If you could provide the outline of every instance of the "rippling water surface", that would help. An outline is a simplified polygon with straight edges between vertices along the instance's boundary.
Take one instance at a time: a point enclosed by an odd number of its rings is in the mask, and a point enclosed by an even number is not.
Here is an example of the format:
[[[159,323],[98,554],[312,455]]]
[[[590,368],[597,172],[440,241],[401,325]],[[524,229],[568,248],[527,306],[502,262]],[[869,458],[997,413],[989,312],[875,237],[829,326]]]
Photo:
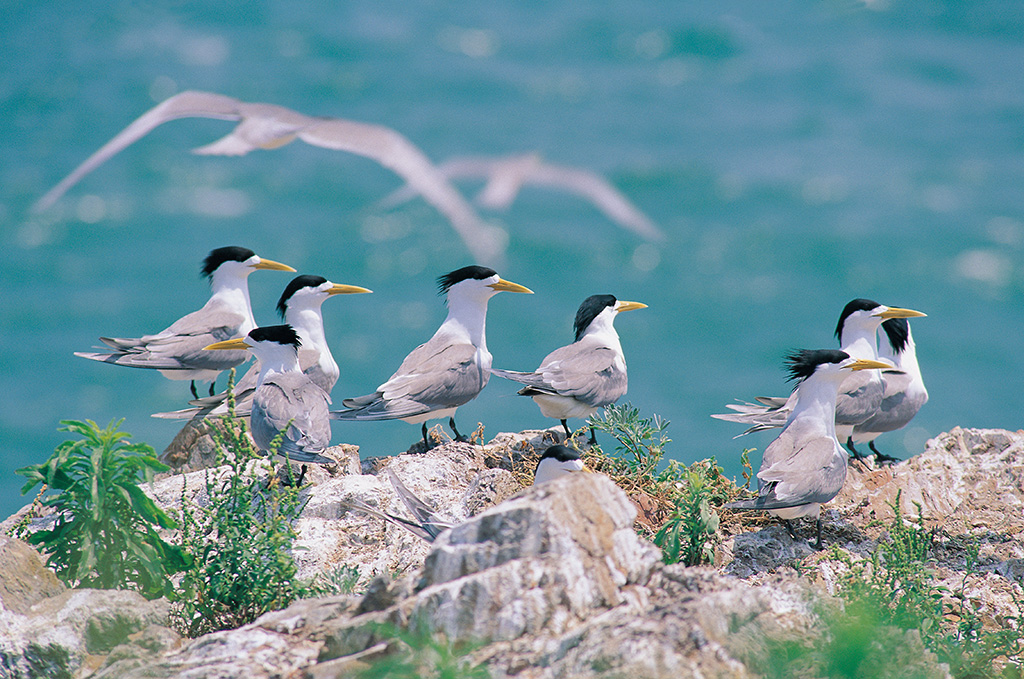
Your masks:
[[[572,317],[581,299],[600,292],[651,305],[616,322],[629,363],[631,403],[671,420],[672,456],[686,462],[713,455],[734,474],[742,446],[765,447],[771,433],[734,441],[739,426],[708,418],[733,399],[786,392],[780,360],[789,348],[832,346],[837,313],[854,296],[926,311],[913,330],[931,399],[909,428],[879,439],[881,449],[904,456],[920,451],[926,439],[955,425],[1020,428],[1024,278],[1024,13],[1017,2],[604,2],[598,3],[266,2],[239,9],[201,3],[84,2],[12,4],[0,25],[0,134],[5,144],[0,169],[0,515],[22,505],[15,468],[44,460],[60,440],[59,419],[125,420],[125,429],[162,451],[178,427],[148,414],[184,406],[188,384],[74,358],[102,336],[153,333],[206,301],[198,263],[212,247],[237,243],[303,271],[374,289],[375,294],[334,299],[324,305],[328,336],[343,372],[334,399],[370,392],[442,321],[445,307],[434,291],[436,275],[471,262],[444,219],[421,200],[387,210],[376,203],[402,182],[369,160],[299,144],[237,158],[197,157],[187,149],[213,141],[231,128],[223,121],[189,120],[167,123],[86,178],[49,212],[31,218],[30,204],[137,115],[178,90],[199,89],[394,127],[433,157],[538,151],[553,162],[591,168],[610,178],[669,235],[665,244],[643,243],[577,197],[527,188],[509,211],[483,213],[506,228],[511,238],[501,275],[535,289],[536,296],[499,295],[489,305],[488,344],[498,367],[531,370],[548,351],[571,340]],[[462,429],[483,421],[487,434],[547,425],[534,404],[496,377],[480,397],[458,411]],[[395,453],[416,440],[419,428],[402,423],[335,423],[333,441],[358,443],[364,456]],[[255,317],[268,324],[288,274],[261,271],[250,278]]]

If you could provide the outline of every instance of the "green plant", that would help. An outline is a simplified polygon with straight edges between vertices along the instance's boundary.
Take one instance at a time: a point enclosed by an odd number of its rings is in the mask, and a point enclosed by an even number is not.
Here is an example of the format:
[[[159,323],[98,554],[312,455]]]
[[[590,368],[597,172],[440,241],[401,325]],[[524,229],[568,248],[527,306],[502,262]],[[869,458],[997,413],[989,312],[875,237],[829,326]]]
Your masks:
[[[108,588],[135,588],[147,597],[154,598],[172,592],[170,576],[184,568],[187,562],[179,548],[165,542],[153,527],[174,528],[176,522],[155,504],[137,485],[141,480],[152,481],[153,474],[168,469],[156,459],[154,448],[142,443],[127,443],[131,435],[118,429],[123,420],[113,421],[103,430],[91,421],[69,421],[58,430],[80,435],[80,439],[63,441],[45,463],[25,467],[15,472],[28,478],[22,494],[41,484],[59,492],[40,501],[56,511],[56,523],[53,528],[27,534],[27,541],[42,548],[49,555],[48,564],[64,582],[73,587]]]
[[[654,537],[655,544],[661,548],[663,561],[667,564],[682,562],[688,566],[714,562],[714,538],[719,525],[719,516],[710,506],[711,494],[705,468],[695,464],[684,475],[684,480],[679,484],[682,488],[682,495],[677,501],[674,512]]]
[[[311,596],[322,597],[350,594],[354,592],[360,576],[358,569],[348,565],[341,566],[317,574],[315,578],[307,585],[306,589]]]
[[[294,578],[297,570],[290,552],[296,535],[292,522],[305,506],[297,487],[291,483],[281,483],[268,459],[259,456],[247,438],[244,421],[234,418],[233,397],[229,397],[229,414],[211,428],[217,447],[218,467],[227,466],[227,470],[212,474],[207,470],[205,488],[209,500],[205,506],[191,506],[182,487],[182,546],[191,558],[191,567],[185,571],[172,617],[174,624],[183,634],[193,637],[212,631],[234,628],[252,621],[265,612],[282,608],[310,591]],[[286,465],[286,478],[291,480],[291,467]],[[271,447],[275,450],[281,439],[280,434]]]
[[[641,476],[653,474],[663,459],[665,445],[671,441],[665,433],[669,423],[656,415],[650,418],[641,417],[638,409],[627,403],[622,404],[611,404],[605,407],[602,413],[593,415],[587,420],[587,424],[595,430],[609,434],[615,439],[619,457],[608,457],[611,472],[631,476]]]
[[[469,656],[483,645],[478,643],[454,643],[442,635],[400,628],[384,624],[377,627],[378,636],[391,640],[387,654],[373,662],[357,675],[360,679],[487,679],[490,675],[482,662],[474,664]]]

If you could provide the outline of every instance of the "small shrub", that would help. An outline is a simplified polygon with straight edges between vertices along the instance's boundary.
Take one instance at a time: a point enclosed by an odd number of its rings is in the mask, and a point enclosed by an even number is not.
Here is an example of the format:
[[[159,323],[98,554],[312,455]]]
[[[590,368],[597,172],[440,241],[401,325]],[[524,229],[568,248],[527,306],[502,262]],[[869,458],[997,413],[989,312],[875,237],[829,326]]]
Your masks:
[[[483,644],[455,644],[441,635],[396,628],[392,625],[380,625],[377,629],[378,636],[391,640],[389,653],[374,661],[357,675],[360,679],[487,679],[491,676],[483,663],[473,663],[469,656]]]
[[[242,420],[227,415],[212,429],[217,448],[217,466],[228,465],[229,471],[216,477],[207,472],[206,489],[209,500],[205,507],[191,507],[182,490],[182,546],[191,558],[191,567],[185,571],[172,619],[179,631],[190,637],[246,624],[265,612],[285,607],[295,599],[309,594],[309,590],[296,580],[296,567],[290,552],[296,535],[292,522],[305,506],[296,486],[280,484],[269,460],[259,456],[245,435],[246,429]],[[229,412],[234,413],[233,398],[229,404]]]
[[[113,421],[102,430],[93,421],[62,421],[60,430],[77,434],[82,438],[63,442],[45,463],[25,467],[15,472],[28,478],[23,494],[40,484],[60,492],[38,501],[57,510],[57,519],[54,528],[27,534],[26,541],[41,547],[49,556],[47,563],[66,584],[73,587],[136,589],[149,599],[172,592],[170,576],[184,568],[186,561],[180,549],[163,541],[153,527],[174,528],[176,522],[155,504],[138,486],[139,481],[152,481],[154,473],[166,470],[150,445],[126,443],[131,435],[118,429],[123,420]]]
[[[667,564],[682,562],[687,566],[691,566],[714,562],[714,538],[719,525],[719,515],[710,507],[711,493],[703,468],[695,464],[684,473],[684,481],[676,485],[681,486],[682,494],[672,515],[655,535],[654,542],[662,549],[663,561]]]
[[[360,576],[358,569],[348,565],[341,566],[317,574],[315,578],[306,587],[309,596],[322,597],[350,594],[354,592]]]

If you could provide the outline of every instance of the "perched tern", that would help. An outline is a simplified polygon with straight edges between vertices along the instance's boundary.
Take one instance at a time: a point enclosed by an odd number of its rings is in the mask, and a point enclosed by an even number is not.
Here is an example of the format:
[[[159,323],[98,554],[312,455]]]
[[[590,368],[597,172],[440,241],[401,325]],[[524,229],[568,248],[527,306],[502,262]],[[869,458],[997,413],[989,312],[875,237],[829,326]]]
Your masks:
[[[906,426],[928,400],[928,395],[916,357],[916,348],[907,319],[895,318],[884,322],[881,327],[885,336],[879,344],[879,359],[893,362],[897,370],[882,371],[883,397],[881,406],[871,417],[855,426],[848,447],[853,451],[853,444],[867,442],[879,462],[895,462],[898,458],[883,454],[874,446],[874,440],[882,433],[894,431]]]
[[[886,319],[924,317],[923,313],[914,310],[885,306],[868,299],[854,299],[845,306],[840,316],[835,333],[840,343],[840,349],[853,357],[868,360],[877,360],[877,329]],[[882,404],[883,388],[881,376],[877,373],[864,373],[856,372],[846,377],[837,399],[836,416],[837,435],[844,442],[849,441],[854,426],[866,420],[876,413]],[[712,415],[716,418],[751,425],[743,434],[784,426],[792,409],[796,391],[789,397],[758,397],[759,404],[737,404],[726,406],[738,412]]]
[[[102,341],[115,351],[111,353],[75,352],[76,356],[118,365],[159,370],[164,376],[174,380],[191,380],[192,396],[198,398],[194,381],[209,381],[212,396],[216,377],[220,372],[243,363],[249,357],[245,351],[211,354],[203,351],[204,347],[214,342],[247,333],[256,326],[251,309],[247,278],[256,269],[264,269],[295,272],[292,267],[259,257],[251,249],[229,246],[213,250],[204,260],[201,274],[210,280],[212,293],[208,302],[199,310],[183,317],[162,332],[137,338],[120,338],[100,337]]]
[[[764,510],[787,521],[804,516],[814,517],[817,521],[817,549],[822,549],[820,506],[837,495],[845,482],[848,456],[837,439],[835,417],[838,394],[850,372],[891,368],[889,364],[874,360],[857,359],[840,350],[803,350],[788,356],[790,378],[798,381],[782,433],[766,448],[758,475],[759,493],[757,499],[730,503],[728,508]]]
[[[447,417],[457,440],[466,440],[456,429],[454,417],[457,408],[476,397],[488,382],[492,358],[486,347],[485,326],[488,299],[499,292],[504,291],[533,294],[531,290],[520,285],[501,279],[494,270],[480,266],[466,266],[438,278],[440,292],[447,297],[448,315],[432,338],[412,351],[394,374],[373,393],[342,401],[347,410],[331,412],[331,418],[342,420],[381,420],[400,419],[412,423],[422,423],[422,434],[425,446],[429,449],[426,421]]]
[[[329,394],[341,373],[326,341],[321,305],[330,297],[342,294],[371,293],[368,289],[357,286],[336,284],[320,276],[310,275],[301,275],[296,277],[287,285],[278,302],[277,309],[282,319],[295,330],[301,340],[298,352],[300,369],[312,382]],[[153,416],[164,419],[190,419],[196,417],[202,418],[228,414],[227,391],[213,396],[197,399],[191,408],[165,413],[157,413]],[[258,359],[234,386],[235,402],[235,415],[245,417],[250,414],[253,394],[256,388],[260,365]]]
[[[609,218],[621,226],[649,240],[663,240],[665,236],[659,228],[615,187],[600,175],[585,169],[546,163],[538,152],[500,157],[462,157],[450,159],[438,165],[438,170],[449,180],[484,178],[488,181],[475,200],[480,206],[501,210],[509,209],[524,185],[533,185],[568,191],[589,200]],[[396,205],[414,198],[419,190],[410,184],[393,193],[382,201],[386,205]]]
[[[623,311],[646,308],[644,303],[620,301],[611,295],[594,295],[584,300],[577,311],[574,324],[575,341],[548,354],[534,372],[520,372],[491,369],[492,374],[527,385],[517,393],[534,398],[543,415],[561,421],[567,440],[571,434],[566,422],[567,418],[587,418],[600,408],[615,402],[627,392],[627,377],[626,364],[618,335],[613,324],[615,317]],[[591,443],[595,442],[594,432],[591,427]]]
[[[590,472],[581,459],[579,451],[563,445],[553,445],[546,449],[539,460],[535,472],[534,485],[540,484],[560,478],[568,474],[582,472]]]
[[[89,157],[70,174],[38,200],[32,208],[37,212],[47,209],[83,177],[111,157],[162,124],[175,119],[194,117],[241,121],[225,138],[193,150],[195,154],[240,156],[256,149],[275,149],[298,139],[314,146],[349,152],[372,159],[399,175],[432,205],[447,218],[474,257],[483,262],[495,262],[501,257],[507,238],[503,231],[484,222],[462,196],[437,169],[421,150],[399,133],[387,127],[337,118],[313,117],[273,104],[244,102],[221,94],[197,91],[185,91],[170,97],[145,113]]]
[[[333,464],[333,460],[320,454],[330,445],[331,433],[328,413],[330,401],[329,395],[300,370],[298,352],[301,343],[298,334],[288,324],[255,328],[244,337],[218,342],[204,348],[212,352],[217,350],[250,351],[260,362],[260,371],[253,397],[250,420],[253,440],[261,451],[270,452],[273,440],[282,430],[286,430],[277,453],[302,463]],[[300,486],[306,469],[304,465],[298,482]]]

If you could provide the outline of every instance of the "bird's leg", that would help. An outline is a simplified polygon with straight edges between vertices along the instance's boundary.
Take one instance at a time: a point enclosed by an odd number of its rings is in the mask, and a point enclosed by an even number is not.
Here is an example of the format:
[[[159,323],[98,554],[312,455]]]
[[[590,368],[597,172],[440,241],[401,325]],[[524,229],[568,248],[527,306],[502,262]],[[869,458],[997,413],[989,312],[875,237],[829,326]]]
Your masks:
[[[816,522],[817,540],[814,547],[817,552],[823,549],[822,532],[822,520],[820,515],[819,515]]]
[[[453,417],[450,417],[449,422],[449,426],[455,435],[454,441],[468,443],[469,439],[465,436],[459,433],[456,427],[456,425]]]
[[[787,531],[791,537],[795,540],[797,539],[791,520],[787,519],[782,519],[783,523]]]
[[[424,452],[430,451],[431,447],[428,436],[428,431],[426,421],[422,425],[422,434],[424,445]]]
[[[561,419],[560,421],[562,425],[565,432],[565,440],[567,441],[571,438],[572,434],[569,429],[567,425],[567,419]]]
[[[209,388],[209,396],[212,396],[211,397],[215,395],[215,387],[216,383],[215,381],[211,381]]]
[[[875,455],[875,459],[881,464],[894,464],[901,461],[899,458],[887,455],[877,450],[872,440],[869,444],[870,449]]]
[[[199,398],[197,392],[194,379],[190,383],[190,389],[194,399],[198,399]]]
[[[303,483],[304,478],[307,471],[307,465],[303,464],[301,467],[300,474],[296,483],[296,487],[301,487]]]
[[[592,447],[597,445],[595,430],[592,426],[590,429],[590,437],[589,442],[591,446]]]
[[[847,438],[845,445],[851,454],[854,459],[860,461],[866,458],[860,453],[855,447],[852,440],[852,436]]]

